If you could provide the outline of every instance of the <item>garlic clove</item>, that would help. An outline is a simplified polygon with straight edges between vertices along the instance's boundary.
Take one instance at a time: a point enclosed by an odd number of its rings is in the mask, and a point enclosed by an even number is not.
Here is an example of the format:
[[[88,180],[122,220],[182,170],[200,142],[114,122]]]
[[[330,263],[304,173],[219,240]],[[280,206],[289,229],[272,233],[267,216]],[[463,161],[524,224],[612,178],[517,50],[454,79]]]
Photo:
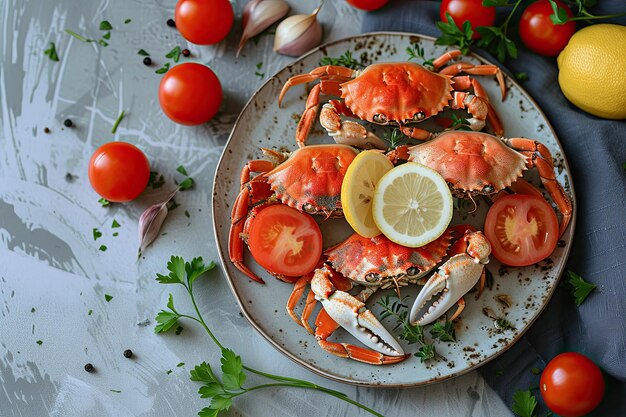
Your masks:
[[[322,28],[317,18],[317,15],[324,2],[310,15],[297,15],[291,16],[281,22],[277,27],[276,32],[274,46],[274,51],[284,55],[295,56],[299,56],[319,45],[322,38]]]
[[[251,0],[245,5],[242,20],[243,28],[243,32],[236,55],[237,57],[249,39],[257,35],[266,29],[274,23],[286,15],[290,9],[288,4],[283,0]]]
[[[140,216],[138,230],[139,228],[139,242],[138,259],[142,254],[143,252],[158,236],[162,226],[169,212],[167,205],[180,189],[178,186],[168,197],[164,202],[153,205],[147,208]]]

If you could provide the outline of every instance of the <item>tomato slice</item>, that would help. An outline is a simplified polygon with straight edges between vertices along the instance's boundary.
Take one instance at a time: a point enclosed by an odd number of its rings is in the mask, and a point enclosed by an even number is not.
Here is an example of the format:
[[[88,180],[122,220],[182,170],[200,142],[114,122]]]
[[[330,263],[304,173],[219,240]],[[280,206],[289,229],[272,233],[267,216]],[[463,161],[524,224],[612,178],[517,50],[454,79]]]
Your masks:
[[[322,236],[319,226],[311,216],[288,206],[278,204],[267,207],[259,212],[252,223],[249,229],[248,246],[253,257],[257,263],[272,273],[295,277],[304,275],[312,271],[319,261],[322,253]]]
[[[503,264],[514,266],[528,266],[546,258],[554,251],[558,240],[558,221],[554,211],[544,198],[533,195],[514,194],[500,198],[490,208],[485,221],[484,233],[492,246],[492,254]]]

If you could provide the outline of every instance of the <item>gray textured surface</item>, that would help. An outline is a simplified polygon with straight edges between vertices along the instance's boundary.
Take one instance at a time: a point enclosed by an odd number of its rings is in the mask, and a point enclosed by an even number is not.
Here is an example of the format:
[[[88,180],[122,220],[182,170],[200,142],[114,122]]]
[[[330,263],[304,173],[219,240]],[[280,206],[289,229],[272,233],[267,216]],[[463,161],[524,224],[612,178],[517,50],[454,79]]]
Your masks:
[[[95,2],[3,0],[0,4],[0,232],[0,416],[66,416],[192,416],[207,403],[197,396],[197,385],[188,379],[189,367],[204,360],[217,364],[217,353],[200,329],[189,324],[181,335],[156,336],[151,326],[137,326],[165,305],[169,289],[154,282],[154,274],[163,271],[170,254],[216,258],[208,201],[216,162],[236,115],[261,80],[253,75],[256,62],[263,62],[262,71],[270,75],[291,60],[271,53],[272,37],[266,36],[247,47],[243,58],[234,60],[234,47],[240,34],[239,19],[243,2],[236,3],[237,21],[226,42],[212,48],[188,45],[163,22],[172,15],[175,1],[117,0]],[[476,373],[423,389],[401,390],[360,389],[327,381],[299,367],[273,349],[243,319],[219,271],[198,285],[200,306],[218,337],[227,345],[233,346],[249,365],[276,373],[307,379],[340,390],[390,417],[419,413],[441,416],[502,416],[511,414]],[[219,115],[206,126],[192,128],[175,125],[162,114],[155,97],[160,76],[142,65],[136,50],[146,48],[161,65],[164,54],[176,45],[189,46],[197,61],[211,65],[222,81],[226,96]],[[96,147],[113,139],[136,143],[147,155],[154,169],[164,174],[167,184],[159,190],[148,190],[135,202],[102,209],[86,178],[88,159]],[[238,399],[228,415],[282,416],[327,415],[366,415],[332,398],[308,391],[279,390],[255,392]],[[161,236],[140,263],[135,263],[137,218],[146,206],[165,197],[177,177],[174,169],[182,163],[197,182],[197,188],[178,197],[181,206],[168,217]],[[325,27],[325,41],[357,33],[362,16],[341,1],[328,1],[320,15]],[[98,38],[98,22],[108,18],[115,28],[108,48],[82,43],[61,32],[65,27]],[[55,41],[61,62],[53,63],[42,53],[50,41]],[[123,108],[128,114],[115,135],[110,133],[112,123]],[[172,289],[181,310],[188,306],[182,292]],[[303,0],[290,2],[298,12],[312,8]],[[121,224],[118,237],[113,237],[110,225],[114,218]],[[133,360],[124,359],[121,352],[129,347],[136,353]],[[82,368],[89,361],[98,371],[89,375]],[[76,127],[63,129],[62,120],[70,117]],[[92,236],[94,226],[104,233],[96,243]],[[97,250],[101,243],[108,246],[106,253]],[[107,304],[104,293],[115,297]],[[68,172],[76,176],[67,181]]]

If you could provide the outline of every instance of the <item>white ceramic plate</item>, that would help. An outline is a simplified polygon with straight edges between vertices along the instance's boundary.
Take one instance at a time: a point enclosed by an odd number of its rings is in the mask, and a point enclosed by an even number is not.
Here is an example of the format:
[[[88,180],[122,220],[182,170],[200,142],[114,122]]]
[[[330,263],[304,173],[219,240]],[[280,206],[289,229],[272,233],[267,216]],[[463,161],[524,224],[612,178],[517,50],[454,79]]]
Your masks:
[[[436,342],[436,350],[446,359],[424,363],[414,356],[396,365],[373,366],[330,355],[319,347],[314,337],[293,322],[284,309],[293,285],[276,280],[256,264],[246,251],[247,264],[267,282],[264,286],[247,279],[230,262],[228,256],[228,237],[231,207],[239,191],[239,174],[246,161],[262,157],[259,147],[296,149],[294,137],[298,116],[303,112],[307,91],[301,86],[291,88],[281,108],[277,108],[277,98],[283,84],[290,76],[312,70],[324,55],[336,57],[348,50],[364,63],[407,61],[406,47],[417,43],[424,49],[426,57],[437,57],[447,49],[433,44],[434,38],[412,34],[392,33],[372,33],[326,44],[304,56],[272,77],[254,94],[241,113],[226,145],[215,175],[213,199],[213,218],[217,244],[227,279],[243,313],[251,323],[273,346],[298,363],[319,374],[338,381],[361,385],[394,387],[423,385],[460,375],[492,359],[507,349],[523,334],[539,315],[552,295],[565,264],[571,245],[575,220],[575,212],[570,226],[559,245],[549,259],[534,266],[521,268],[503,268],[493,257],[488,267],[494,282],[492,290],[487,290],[477,302],[472,293],[466,297],[467,306],[456,326],[457,343]],[[558,168],[558,178],[574,202],[574,191],[569,180],[569,170],[561,147],[547,119],[527,93],[511,77],[505,77],[509,95],[501,102],[495,77],[479,77],[504,124],[506,137],[528,137],[540,140],[551,150]],[[323,222],[321,226],[326,246],[342,241],[352,232],[343,219]],[[481,229],[488,205],[483,199],[475,213],[462,215],[457,210],[452,223],[470,223]],[[308,143],[332,143],[331,138],[322,133],[318,122]],[[359,344],[351,335],[340,329],[332,336],[333,340]],[[380,291],[367,302],[376,315],[382,310],[374,304],[380,297],[393,292]],[[505,318],[516,330],[500,330],[495,325],[494,318]],[[411,304],[419,287],[403,287],[402,296],[409,296],[407,303]],[[525,178],[539,186],[537,172],[526,172]],[[508,295],[513,304],[507,309],[496,297]],[[463,59],[476,63],[489,63],[482,58],[475,55]],[[416,352],[417,346],[401,342],[407,352]],[[396,323],[389,319],[382,321],[390,330]],[[436,124],[423,124],[427,128],[436,130]]]

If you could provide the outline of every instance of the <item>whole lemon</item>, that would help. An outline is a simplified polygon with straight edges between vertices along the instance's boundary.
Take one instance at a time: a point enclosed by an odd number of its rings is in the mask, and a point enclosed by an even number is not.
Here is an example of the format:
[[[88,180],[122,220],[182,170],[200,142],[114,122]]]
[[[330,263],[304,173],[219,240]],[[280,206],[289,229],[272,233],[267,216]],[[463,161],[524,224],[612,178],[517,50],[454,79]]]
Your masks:
[[[584,111],[606,119],[626,119],[626,27],[612,24],[598,24],[586,27],[575,33],[557,59],[559,70],[558,80],[562,91],[569,101]]]

